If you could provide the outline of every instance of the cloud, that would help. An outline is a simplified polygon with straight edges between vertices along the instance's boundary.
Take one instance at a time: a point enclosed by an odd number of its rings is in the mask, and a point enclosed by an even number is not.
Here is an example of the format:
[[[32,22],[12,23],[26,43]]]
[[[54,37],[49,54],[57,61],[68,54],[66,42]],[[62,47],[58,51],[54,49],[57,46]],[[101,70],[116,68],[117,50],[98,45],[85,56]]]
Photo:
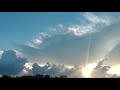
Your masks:
[[[120,21],[118,22],[117,22],[113,24],[108,27],[103,28],[103,31],[98,33],[99,34],[93,34],[95,35],[91,37],[99,41],[98,43],[96,40],[94,44],[96,44],[94,48],[94,52],[92,51],[91,53],[95,54],[97,50],[98,51],[96,55],[98,55],[95,57],[99,57],[100,60],[100,57],[109,57],[110,59],[110,63],[115,64],[119,63],[119,57],[118,52],[119,54],[119,49],[120,43],[119,45],[120,41],[120,35],[119,37],[120,32],[119,30],[120,26],[119,28]],[[96,38],[93,37],[95,36]],[[93,42],[93,39],[92,40]]]
[[[16,56],[18,57],[22,57],[23,56],[22,53],[17,50],[13,50],[15,53],[16,51]]]
[[[81,36],[86,35],[92,33],[98,32],[99,30],[100,28],[101,30],[101,27],[112,25],[110,24],[112,23],[109,17],[101,17],[89,12],[90,13],[87,12],[83,14],[86,19],[88,22],[89,23],[84,23],[87,25],[75,25],[71,27],[68,27],[68,31],[73,33],[77,36]]]
[[[9,51],[4,51],[2,54],[0,61],[0,74],[4,75],[2,74],[9,75],[16,75],[20,73],[24,68],[24,66],[27,61],[27,59],[25,58],[21,58],[16,56],[16,52],[15,52],[12,50],[7,50]]]
[[[16,44],[15,46],[18,51],[19,51],[32,62],[40,62],[38,63],[45,62],[57,63],[68,64],[84,64],[86,61],[86,56],[88,51],[87,46],[88,48],[89,34],[92,34],[91,48],[90,53],[92,50],[93,54],[89,56],[91,56],[90,59],[92,60],[96,60],[100,59],[97,57],[105,56],[98,52],[100,51],[102,51],[95,47],[97,47],[100,41],[99,39],[101,38],[101,32],[105,32],[102,30],[104,30],[103,28],[107,27],[111,24],[111,20],[110,22],[109,18],[98,16],[94,14],[90,13],[86,13],[83,15],[86,20],[88,20],[88,23],[81,25],[77,24],[66,27],[62,24],[59,24],[54,28],[49,29],[47,32],[43,32],[38,34],[32,41],[33,42],[28,43],[28,45],[20,45]],[[96,56],[96,52],[97,50],[98,54]],[[97,33],[95,32],[99,32],[99,34]],[[96,37],[97,36],[99,37]],[[96,58],[93,58],[94,57]]]
[[[28,44],[29,45],[33,47],[41,47],[38,45],[40,45],[45,42],[45,40],[49,39],[47,38],[52,38],[53,36],[60,35],[67,35],[69,40],[69,38],[72,39],[69,37],[73,37],[70,35],[71,33],[74,34],[76,36],[81,36],[86,35],[90,33],[94,33],[99,31],[98,28],[101,29],[99,28],[104,27],[110,25],[111,25],[112,22],[111,21],[109,17],[104,17],[96,16],[95,14],[86,12],[85,14],[84,12],[83,16],[85,17],[85,19],[89,21],[89,22],[82,25],[83,24],[79,25],[81,24],[77,24],[66,27],[64,25],[60,24],[56,25],[54,28],[50,28],[47,32],[41,32],[37,35],[35,39]],[[103,25],[100,25],[101,24]]]
[[[29,72],[26,74],[30,75],[28,74],[34,75],[38,74],[47,75],[45,74],[56,77],[57,76],[59,77],[61,75],[67,75],[67,77],[72,78],[85,78],[85,77],[82,70],[84,70],[85,66],[81,66],[73,65],[71,69],[70,67],[69,69],[69,65],[61,64],[53,64],[53,65],[47,62],[44,66],[41,66],[37,63],[32,64],[32,68],[30,69],[27,68],[26,70]],[[101,60],[95,65],[95,67],[91,69],[92,70],[88,69],[89,70],[91,70],[86,73],[90,72],[92,73],[89,73],[91,77],[89,78],[116,78],[120,76],[116,74],[108,73],[109,71],[112,67],[108,65],[104,65],[104,62],[109,59],[106,58]],[[87,67],[90,68],[92,67]],[[67,65],[68,67],[66,67]]]
[[[82,72],[81,73],[82,68],[77,66],[79,66],[84,65],[86,61],[88,53],[89,53],[89,59],[88,63],[95,62],[96,62],[100,59],[105,57],[109,57],[109,63],[115,63],[113,64],[119,63],[119,59],[120,57],[119,53],[120,49],[120,30],[119,32],[120,24],[120,20],[116,17],[119,20],[114,20],[108,16],[102,15],[103,14],[99,15],[93,13],[87,12],[88,13],[84,13],[82,19],[83,17],[86,22],[83,24],[75,24],[68,26],[67,27],[62,24],[59,24],[54,27],[48,29],[50,30],[47,31],[38,33],[27,45],[14,43],[15,49],[16,50],[13,50],[14,54],[9,53],[10,51],[7,52],[7,56],[6,53],[4,58],[3,55],[0,61],[0,68],[4,69],[0,69],[0,73],[7,74],[17,74],[23,70],[24,70],[23,73],[36,74],[40,73],[41,74],[48,74],[53,76],[66,75],[69,77],[83,77]],[[104,65],[103,64],[105,60],[104,59],[100,61],[99,61],[96,67],[93,71],[93,77],[118,77],[118,75],[113,75],[106,73],[113,67]],[[26,62],[24,58],[18,58],[22,56],[23,57],[27,57],[31,66],[29,67],[31,68],[24,68],[24,65],[26,65]],[[69,65],[70,63],[70,65],[75,68],[70,69],[66,68],[67,63]],[[48,63],[43,66],[40,66],[41,63],[47,63],[45,62],[50,62],[51,64]],[[11,58],[7,59],[6,58],[10,55]],[[89,41],[91,35],[91,40],[89,44]],[[1,55],[4,51],[0,51]],[[20,59],[20,61],[18,64],[18,59]],[[8,70],[6,67],[7,65],[9,68]],[[91,45],[89,46],[89,51],[88,49],[88,45]],[[29,66],[28,63],[27,66]],[[16,56],[15,54],[16,51]]]
[[[47,32],[41,32],[27,45],[21,45],[19,44],[15,45],[17,50],[21,52],[24,56],[28,58],[30,62],[35,63],[44,63],[49,62],[56,65],[55,63],[66,65],[66,64],[70,64],[74,66],[74,64],[80,65],[84,65],[87,59],[88,47],[87,49],[89,42],[89,35],[91,35],[91,39],[89,51],[89,59],[88,63],[95,62],[96,62],[102,58],[110,57],[109,58],[109,64],[112,63],[116,64],[120,62],[119,60],[120,56],[119,54],[120,48],[120,30],[119,32],[120,24],[120,20],[113,20],[113,19],[106,16],[100,15],[99,16],[92,13],[85,13],[83,15],[86,21],[88,21],[87,23],[83,24],[77,24],[66,27],[62,24],[59,25],[59,24],[55,27],[54,28],[50,28]],[[113,76],[108,74],[107,72],[108,69],[112,69],[108,66],[102,66],[101,64],[101,68],[97,69],[94,70],[94,77],[114,77],[115,75]],[[76,71],[80,71],[78,69],[74,68],[75,69],[64,70],[61,74],[66,74],[70,77],[72,77],[71,75],[75,76],[74,74],[76,73],[76,77],[77,77],[79,73],[79,77],[81,76],[82,78],[82,74]],[[47,73],[53,75],[52,73],[54,73],[54,75],[60,75],[61,70],[57,67],[56,69],[55,67],[49,70],[46,69],[44,73],[44,74]],[[44,68],[43,67],[39,67],[38,65],[38,69],[40,70]]]
[[[81,36],[92,33],[96,32],[96,31],[92,26],[92,25],[85,26],[81,26],[77,25],[78,26],[73,26],[68,28],[68,31],[72,33],[77,36]]]
[[[109,66],[104,65],[106,66],[103,65],[103,64],[105,60],[109,60],[108,59],[104,59],[100,61],[99,61],[97,65],[94,69],[92,73],[92,77],[95,78],[106,78],[109,74],[108,75],[107,70],[108,72],[111,67]]]
[[[111,24],[111,21],[109,17],[103,16],[105,17],[100,17],[90,12],[86,12],[85,14],[84,12],[84,16],[88,19],[87,20],[94,24],[101,24],[99,23],[109,25]]]
[[[16,56],[18,57],[22,57],[22,53],[17,50],[13,50],[15,53],[16,51]],[[4,51],[1,50],[0,53],[0,57],[1,57]]]
[[[2,56],[2,53],[5,51],[0,51],[0,56]]]
[[[75,68],[75,66],[71,68],[67,67],[65,66],[67,65],[61,64],[55,64],[51,65],[50,63],[47,63],[43,66],[41,66],[36,63],[35,62],[32,66],[32,67],[33,68],[28,70],[28,74],[34,74],[32,75],[36,74],[34,75],[39,74],[47,75],[45,74],[53,76],[56,77],[54,76],[66,75],[71,78],[72,77],[80,77],[80,70],[78,69],[80,69],[77,65]]]

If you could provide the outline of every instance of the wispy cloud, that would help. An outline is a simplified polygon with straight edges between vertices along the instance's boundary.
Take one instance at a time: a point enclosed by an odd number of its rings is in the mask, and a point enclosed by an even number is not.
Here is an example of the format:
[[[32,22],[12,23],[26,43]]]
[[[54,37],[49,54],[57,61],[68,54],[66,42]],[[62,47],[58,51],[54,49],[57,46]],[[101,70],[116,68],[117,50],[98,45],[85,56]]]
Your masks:
[[[110,18],[106,17],[101,17],[89,12],[87,12],[83,14],[86,19],[86,20],[89,22],[85,24],[87,25],[76,25],[68,27],[68,31],[72,32],[73,33],[78,36],[81,36],[86,35],[92,33],[98,32],[99,31],[98,28],[101,29],[99,28],[107,26],[111,24],[111,22]],[[101,27],[98,27],[99,26]]]
[[[101,17],[96,15],[90,12],[85,12],[87,13],[84,13],[85,18],[89,21],[94,24],[100,24],[101,23],[106,25],[110,25],[111,23],[111,21],[109,17],[108,16],[106,17],[107,16]]]
[[[86,35],[92,33],[98,32],[99,31],[98,28],[101,29],[99,28],[103,27],[107,26],[111,24],[111,20],[107,17],[101,17],[89,12],[89,13],[87,12],[83,14],[84,18],[89,21],[87,22],[89,23],[87,23],[83,25],[79,24],[81,25],[77,24],[66,27],[63,26],[65,25],[59,24],[55,27],[53,28],[51,28],[46,32],[39,33],[35,38],[36,39],[34,39],[28,44],[29,46],[37,48],[40,47],[41,44],[45,42],[45,39],[46,41],[48,37],[49,38],[53,37],[57,35],[66,35],[70,38],[71,37],[73,37],[69,35],[72,34],[76,36],[81,36]],[[102,25],[102,26],[100,25],[100,27],[96,26],[99,24],[103,24]]]

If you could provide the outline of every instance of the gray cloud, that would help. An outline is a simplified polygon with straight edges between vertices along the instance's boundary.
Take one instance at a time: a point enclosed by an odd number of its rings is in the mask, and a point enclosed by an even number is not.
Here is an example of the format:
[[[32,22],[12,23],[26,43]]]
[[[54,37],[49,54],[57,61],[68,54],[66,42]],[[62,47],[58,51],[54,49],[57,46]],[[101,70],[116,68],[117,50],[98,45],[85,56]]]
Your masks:
[[[32,65],[32,69],[25,68],[24,66],[27,61],[27,59],[25,58],[16,57],[16,52],[15,52],[11,50],[7,50],[9,51],[4,51],[1,58],[0,63],[0,74],[15,75],[19,75],[23,69],[24,70],[25,70],[29,73],[25,73],[29,75],[30,74],[39,74],[55,76],[66,75],[70,78],[82,78],[84,77],[82,72],[82,68],[83,68],[85,67],[81,67],[77,65],[73,65],[73,67],[72,68],[68,68],[64,65],[66,64],[53,64],[47,63],[43,66],[38,65],[40,64],[35,63]],[[106,58],[104,59],[99,61],[95,68],[94,67],[91,74],[92,78],[104,78],[108,77],[113,78],[119,78],[120,76],[116,74],[112,75],[107,73],[111,67],[109,66],[104,65],[104,62],[109,59]],[[24,71],[22,74],[23,75],[25,75]]]
[[[43,66],[40,66],[36,63],[35,62],[32,66],[32,69],[30,70],[28,70],[28,74],[40,74],[47,75],[45,74],[53,76],[56,77],[54,76],[67,75],[69,77],[80,77],[80,70],[78,69],[80,69],[77,65],[76,67],[74,66],[73,68],[69,69],[67,67],[66,68],[64,64],[54,64],[52,65],[48,63],[46,63],[46,65],[42,67]]]
[[[84,78],[85,76],[83,75],[83,71],[82,71],[84,67],[82,65],[81,67],[76,65],[72,65],[74,66],[71,68],[69,68],[65,67],[65,64],[55,64],[51,65],[50,63],[47,63],[43,66],[41,66],[36,63],[35,63],[32,65],[32,69],[28,69],[28,74],[34,74],[32,75],[37,74],[50,75],[56,77],[54,76],[66,75],[70,78]],[[100,60],[93,70],[91,72],[90,78],[117,78],[120,76],[116,74],[113,75],[111,74],[106,73],[111,69],[109,68],[113,68],[111,66],[105,65],[104,64],[105,61],[109,59],[102,59],[104,60]]]
[[[95,78],[106,78],[109,74],[106,72],[110,70],[109,69],[112,67],[108,66],[105,65],[104,67],[104,64],[103,64],[105,60],[106,60],[108,59],[104,59],[100,61],[99,61],[97,65],[94,69],[92,73],[92,77]]]
[[[16,52],[15,52],[11,50],[7,50],[9,51],[4,51],[2,54],[0,61],[0,74],[4,75],[2,74],[9,75],[18,75],[24,68],[24,66],[27,61],[27,59],[25,58],[21,58],[16,56]]]

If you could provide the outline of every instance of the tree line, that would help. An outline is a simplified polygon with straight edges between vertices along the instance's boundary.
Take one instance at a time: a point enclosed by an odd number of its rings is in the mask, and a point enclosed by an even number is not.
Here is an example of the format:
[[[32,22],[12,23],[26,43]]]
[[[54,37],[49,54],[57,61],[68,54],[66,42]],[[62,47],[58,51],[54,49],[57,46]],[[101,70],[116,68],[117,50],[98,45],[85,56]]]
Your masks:
[[[2,75],[0,78],[69,78],[65,75],[60,75],[59,77],[55,77],[48,75],[36,74],[38,75],[29,75],[17,76],[6,75]]]

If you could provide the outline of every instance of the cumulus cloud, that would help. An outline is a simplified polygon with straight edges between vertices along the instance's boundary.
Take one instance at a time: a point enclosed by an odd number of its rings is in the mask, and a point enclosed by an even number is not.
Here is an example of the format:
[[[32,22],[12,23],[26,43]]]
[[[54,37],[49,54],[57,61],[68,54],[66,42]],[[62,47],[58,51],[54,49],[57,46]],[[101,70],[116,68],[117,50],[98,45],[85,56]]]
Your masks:
[[[17,50],[13,50],[15,53],[16,51],[16,56],[18,57],[22,57],[23,56],[22,53]],[[4,51],[2,49],[0,52],[0,57],[1,57]]]
[[[109,60],[108,59],[104,59],[100,61],[99,61],[97,65],[94,69],[92,73],[92,77],[95,78],[106,78],[109,74],[108,75],[107,70],[108,72],[111,67],[109,66],[104,65],[106,66],[103,65],[103,64],[105,60]]]
[[[47,75],[45,74],[53,76],[67,75],[67,77],[72,78],[84,78],[85,76],[83,75],[83,71],[82,71],[84,67],[84,66],[77,65],[73,65],[59,64],[50,64],[48,61],[47,63],[42,65],[42,64],[27,62],[27,59],[25,58],[16,57],[16,52],[15,52],[11,50],[7,50],[9,51],[4,51],[1,58],[0,63],[0,74],[15,75],[33,75],[40,74]],[[97,65],[96,63],[95,69],[94,67],[92,71],[91,69],[91,75],[92,77],[90,78],[119,78],[120,76],[116,74],[108,73],[108,71],[113,67],[106,65],[104,65],[104,62],[109,59],[107,58],[104,59],[99,61]]]
[[[2,53],[5,51],[0,51],[0,56],[2,56]]]
[[[17,57],[23,57],[23,55],[20,51],[16,50],[13,50],[16,54]]]
[[[56,77],[54,76],[66,75],[71,78],[72,77],[77,77],[75,78],[80,77],[80,67],[76,66],[75,66],[71,68],[63,64],[55,64],[51,65],[50,63],[47,63],[43,66],[38,65],[40,64],[35,63],[32,65],[32,69],[28,69],[28,74],[34,74],[32,75],[36,74],[34,75],[39,74],[47,75],[45,74],[53,76]]]
[[[28,61],[26,60],[28,59],[19,57],[16,56],[16,52],[15,52],[12,50],[7,50],[9,51],[4,51],[2,54],[0,61],[0,74],[3,75],[3,74],[6,75],[16,75],[20,73],[24,68],[24,64]]]
[[[28,73],[25,74],[32,75],[40,74],[45,75],[50,75],[55,77],[57,76],[59,77],[61,75],[67,75],[67,77],[72,78],[85,78],[84,74],[84,72],[85,72],[90,74],[88,75],[91,76],[87,78],[116,78],[120,77],[120,76],[116,74],[108,73],[109,71],[112,67],[108,65],[104,65],[104,63],[107,59],[108,61],[108,58],[106,58],[101,60],[95,65],[96,66],[90,70],[90,69],[88,68],[92,68],[91,67],[87,67],[88,70],[87,69],[87,72],[85,71],[83,71],[85,67],[85,66],[72,65],[70,68],[70,65],[60,64],[50,64],[49,62],[42,66],[41,67],[38,63],[34,63],[29,67],[33,67],[31,69],[27,68],[25,69]],[[90,72],[92,73],[88,73]],[[88,72],[89,69],[90,71],[89,70]]]

